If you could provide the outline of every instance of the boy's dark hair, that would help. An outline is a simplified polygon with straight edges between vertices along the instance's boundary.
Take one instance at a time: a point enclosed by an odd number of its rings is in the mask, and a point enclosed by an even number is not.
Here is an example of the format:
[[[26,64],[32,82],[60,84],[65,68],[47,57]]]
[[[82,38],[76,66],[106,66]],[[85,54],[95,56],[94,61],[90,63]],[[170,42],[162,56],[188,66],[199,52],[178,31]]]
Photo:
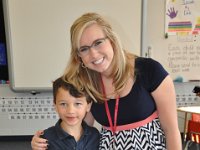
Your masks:
[[[58,92],[59,88],[63,88],[63,89],[68,91],[70,94],[71,95],[74,97],[79,98],[85,96],[86,98],[87,103],[88,103],[92,102],[92,98],[85,92],[81,92],[76,89],[73,85],[69,83],[64,81],[61,76],[60,78],[56,79],[53,83],[53,93],[54,103],[56,103],[56,96]]]

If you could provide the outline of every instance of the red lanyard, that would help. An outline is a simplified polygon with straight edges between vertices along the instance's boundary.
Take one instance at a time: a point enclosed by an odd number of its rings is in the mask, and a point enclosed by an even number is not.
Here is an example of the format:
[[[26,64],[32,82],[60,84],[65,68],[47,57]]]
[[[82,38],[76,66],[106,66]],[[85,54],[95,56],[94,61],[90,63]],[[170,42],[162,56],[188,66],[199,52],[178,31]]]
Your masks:
[[[107,101],[105,101],[105,106],[106,112],[108,119],[110,127],[114,135],[115,135],[117,124],[118,111],[119,101],[119,96],[117,96],[115,105],[114,116],[114,125],[113,125],[110,112]],[[103,93],[105,98],[106,98],[106,94],[102,78],[101,79],[101,80],[103,88]]]
[[[109,122],[111,128],[114,135],[115,135],[117,124],[118,109],[119,101],[119,95],[116,99],[115,107],[114,114],[114,125],[113,125],[110,112],[109,109],[107,101],[105,101],[105,104],[106,112]]]

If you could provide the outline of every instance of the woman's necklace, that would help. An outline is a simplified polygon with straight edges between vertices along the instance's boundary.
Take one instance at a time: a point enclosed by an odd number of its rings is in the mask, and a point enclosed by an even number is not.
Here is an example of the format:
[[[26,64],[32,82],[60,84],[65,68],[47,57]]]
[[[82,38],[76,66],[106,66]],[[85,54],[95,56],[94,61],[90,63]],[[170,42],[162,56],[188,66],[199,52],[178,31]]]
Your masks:
[[[112,139],[111,144],[112,142],[111,146],[112,144],[113,149],[117,149],[115,148],[116,146],[116,133],[117,121],[118,113],[119,99],[119,97],[120,99],[119,94],[116,99],[114,113],[114,125],[112,121],[110,112],[107,101],[105,101],[105,106],[106,112],[108,119],[109,123],[112,133]],[[106,96],[105,88],[103,82],[103,81],[101,78],[103,89],[103,93],[105,98]]]

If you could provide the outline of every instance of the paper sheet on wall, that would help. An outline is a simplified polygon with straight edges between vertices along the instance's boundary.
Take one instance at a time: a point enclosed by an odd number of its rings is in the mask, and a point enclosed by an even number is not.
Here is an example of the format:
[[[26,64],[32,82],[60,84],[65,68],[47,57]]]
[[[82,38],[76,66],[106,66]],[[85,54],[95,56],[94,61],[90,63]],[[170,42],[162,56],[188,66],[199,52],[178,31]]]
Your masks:
[[[200,80],[200,74],[198,74],[198,70],[200,70],[200,10],[200,1],[198,0],[166,0],[165,21],[165,34],[166,40],[172,41],[167,44],[168,48],[168,50],[167,54],[169,73],[170,71],[172,75],[175,80],[180,79],[180,78],[185,81],[192,80]]]

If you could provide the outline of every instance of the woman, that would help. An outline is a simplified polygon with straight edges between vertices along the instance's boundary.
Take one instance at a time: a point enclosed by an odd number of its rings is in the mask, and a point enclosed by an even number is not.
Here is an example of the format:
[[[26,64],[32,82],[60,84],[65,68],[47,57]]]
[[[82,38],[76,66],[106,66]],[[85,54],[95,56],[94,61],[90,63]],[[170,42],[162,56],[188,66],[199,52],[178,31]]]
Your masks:
[[[181,139],[177,121],[176,102],[174,86],[172,81],[169,75],[159,63],[153,59],[137,57],[133,54],[123,49],[118,38],[107,21],[97,13],[86,13],[75,21],[71,28],[71,54],[70,61],[63,76],[66,81],[71,83],[81,91],[86,92],[96,101],[92,104],[91,113],[86,116],[86,121],[90,124],[94,119],[103,126],[101,133],[100,145],[99,149],[114,149],[118,150],[125,149],[134,149],[141,150],[148,149],[159,150],[163,149],[174,150],[181,150]],[[38,138],[42,131],[38,131],[32,140],[32,147],[36,150],[46,146],[45,139]]]

